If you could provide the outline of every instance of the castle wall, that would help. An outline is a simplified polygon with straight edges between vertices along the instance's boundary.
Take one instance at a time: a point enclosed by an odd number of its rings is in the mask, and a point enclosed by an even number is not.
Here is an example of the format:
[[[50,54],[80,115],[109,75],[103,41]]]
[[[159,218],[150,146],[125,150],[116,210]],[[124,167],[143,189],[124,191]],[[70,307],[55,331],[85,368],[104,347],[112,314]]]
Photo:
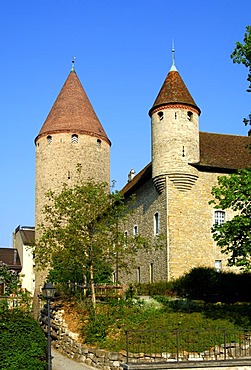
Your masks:
[[[146,237],[151,245],[158,244],[162,247],[157,249],[152,248],[148,251],[140,250],[136,258],[134,266],[131,266],[131,270],[129,274],[119,273],[119,280],[125,283],[134,283],[155,281],[166,280],[167,262],[166,233],[166,199],[165,192],[159,195],[154,186],[152,180],[149,180],[139,189],[135,192],[136,199],[133,208],[134,212],[129,218],[124,230],[130,235],[133,235],[133,229],[137,224],[139,235]],[[157,212],[159,215],[159,226],[160,234],[163,234],[164,240],[157,242],[157,238],[154,232],[154,216]]]
[[[212,186],[217,185],[217,177],[223,174],[208,172],[203,172],[201,171],[197,180],[190,190],[181,192],[167,175],[166,180],[166,189],[159,195],[155,189],[151,180],[136,191],[136,196],[135,211],[127,227],[127,231],[132,234],[133,227],[137,224],[139,228],[139,233],[148,238],[152,242],[154,239],[153,219],[155,212],[159,212],[160,218],[160,231],[166,239],[162,242],[164,247],[160,250],[149,252],[140,252],[136,259],[136,266],[132,269],[131,276],[127,275],[122,282],[138,282],[138,272],[137,268],[140,267],[140,281],[148,283],[151,281],[150,266],[153,263],[153,281],[170,280],[177,278],[188,272],[194,267],[215,267],[215,261],[221,261],[222,270],[230,269],[227,265],[227,258],[213,240],[211,231],[214,221],[214,205],[209,205],[209,201],[214,198],[211,194]],[[229,210],[226,213],[226,219],[231,219],[233,216],[233,212]]]

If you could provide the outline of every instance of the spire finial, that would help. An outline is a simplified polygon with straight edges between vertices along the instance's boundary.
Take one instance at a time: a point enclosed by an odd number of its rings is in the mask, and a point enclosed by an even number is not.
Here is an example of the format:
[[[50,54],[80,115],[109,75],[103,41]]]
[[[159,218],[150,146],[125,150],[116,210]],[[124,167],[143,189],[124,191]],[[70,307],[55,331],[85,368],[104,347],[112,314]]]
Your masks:
[[[177,71],[177,69],[175,65],[175,51],[174,44],[174,40],[172,40],[172,65],[170,71]]]
[[[74,56],[72,59],[72,65],[71,72],[75,72],[75,66],[74,65],[76,57]]]

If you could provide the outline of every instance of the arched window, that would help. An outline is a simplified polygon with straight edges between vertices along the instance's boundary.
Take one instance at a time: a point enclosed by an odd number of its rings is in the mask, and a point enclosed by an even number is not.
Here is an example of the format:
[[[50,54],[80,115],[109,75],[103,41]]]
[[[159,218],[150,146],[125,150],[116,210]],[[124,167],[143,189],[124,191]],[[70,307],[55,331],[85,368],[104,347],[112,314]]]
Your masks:
[[[154,234],[155,236],[159,234],[159,228],[160,230],[159,223],[159,214],[157,211],[154,215]]]
[[[138,235],[138,225],[134,225],[133,230],[133,234],[134,236]]]
[[[158,117],[159,121],[163,120],[164,116],[164,113],[161,111],[158,112]]]
[[[78,135],[77,134],[73,134],[71,137],[71,142],[74,143],[78,143]]]
[[[97,148],[100,149],[101,147],[101,140],[99,139],[97,139]]]
[[[188,111],[187,114],[187,119],[190,121],[192,121],[193,117],[193,113],[190,111]]]

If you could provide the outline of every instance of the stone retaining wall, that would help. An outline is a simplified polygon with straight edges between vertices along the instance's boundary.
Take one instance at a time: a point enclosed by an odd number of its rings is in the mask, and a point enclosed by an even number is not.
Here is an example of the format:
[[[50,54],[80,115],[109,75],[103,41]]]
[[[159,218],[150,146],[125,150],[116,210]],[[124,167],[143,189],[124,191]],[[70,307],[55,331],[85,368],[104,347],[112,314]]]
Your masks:
[[[129,365],[126,364],[126,351],[112,352],[102,349],[89,347],[79,342],[79,334],[71,332],[68,326],[64,319],[64,311],[59,304],[53,303],[51,306],[52,310],[51,315],[51,332],[52,346],[70,358],[85,364],[96,368],[105,370],[142,369],[147,369],[196,368],[217,368],[221,367],[225,369],[237,368],[240,369],[251,370],[251,352],[250,341],[245,351],[245,355],[240,353],[240,348],[233,347],[233,343],[225,348],[219,348],[218,355],[220,361],[215,361],[216,358],[210,360],[207,356],[197,354],[197,356],[182,358],[178,362],[166,353],[149,355],[143,354],[129,354]],[[47,333],[47,305],[41,311],[41,328]],[[235,357],[231,351],[236,353],[237,348],[239,362],[234,361]],[[222,361],[223,353],[227,350],[227,361]],[[243,361],[239,358],[243,356]]]

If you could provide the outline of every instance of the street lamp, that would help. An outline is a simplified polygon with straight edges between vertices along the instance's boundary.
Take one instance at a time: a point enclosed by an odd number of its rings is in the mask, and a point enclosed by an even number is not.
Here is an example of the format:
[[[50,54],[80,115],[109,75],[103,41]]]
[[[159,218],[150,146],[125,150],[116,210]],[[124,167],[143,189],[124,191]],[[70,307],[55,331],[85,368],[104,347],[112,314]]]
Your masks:
[[[42,289],[43,295],[47,301],[48,320],[47,329],[47,358],[48,370],[50,370],[52,369],[52,365],[51,346],[51,342],[50,323],[50,302],[52,298],[53,298],[55,293],[55,289],[52,283],[48,282],[49,283],[45,283],[43,288]]]

